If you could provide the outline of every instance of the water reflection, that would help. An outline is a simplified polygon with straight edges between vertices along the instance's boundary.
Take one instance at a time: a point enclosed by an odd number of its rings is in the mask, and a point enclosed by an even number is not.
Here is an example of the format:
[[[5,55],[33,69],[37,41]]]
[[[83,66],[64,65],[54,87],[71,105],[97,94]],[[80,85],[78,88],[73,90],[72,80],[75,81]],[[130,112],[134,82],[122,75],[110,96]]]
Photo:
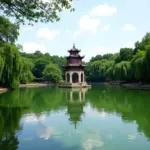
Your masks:
[[[74,88],[76,89],[66,90],[66,91],[67,107],[67,113],[69,116],[69,120],[74,124],[75,130],[77,127],[77,123],[81,121],[81,117],[84,113],[83,109],[85,104],[85,95],[88,89],[86,88],[81,88],[83,89]]]
[[[9,149],[13,150],[17,150],[18,148],[19,143],[18,138],[16,134],[17,133],[22,130],[22,127],[20,123],[21,115],[23,113],[24,109],[22,107],[22,109],[17,107],[15,108],[11,108],[3,106],[4,107],[0,107],[0,150],[9,150]]]
[[[38,146],[45,147],[45,150],[49,149],[50,145],[55,145],[52,149],[69,150],[78,150],[83,149],[87,150],[104,148],[104,150],[113,149],[120,150],[118,149],[123,149],[121,145],[117,145],[118,142],[125,146],[125,149],[133,149],[140,150],[141,146],[139,144],[143,145],[142,147],[146,150],[150,150],[150,143],[145,138],[145,137],[150,141],[150,116],[149,118],[150,110],[150,100],[149,102],[150,92],[138,91],[130,91],[116,87],[106,86],[99,86],[97,85],[92,87],[92,89],[60,89],[55,87],[39,88],[26,88],[13,91],[0,95],[0,149],[5,150],[9,149],[14,150],[21,149],[19,150],[28,149],[38,149]],[[128,142],[132,140],[132,148]]]

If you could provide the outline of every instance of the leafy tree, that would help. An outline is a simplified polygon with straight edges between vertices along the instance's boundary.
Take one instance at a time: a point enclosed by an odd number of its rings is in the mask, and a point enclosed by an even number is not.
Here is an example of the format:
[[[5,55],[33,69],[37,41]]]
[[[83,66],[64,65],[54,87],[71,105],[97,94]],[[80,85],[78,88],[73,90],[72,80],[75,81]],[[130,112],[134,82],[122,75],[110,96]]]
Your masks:
[[[19,34],[18,29],[19,31],[19,29],[18,25],[12,23],[7,19],[1,16],[0,17],[0,42],[9,42],[14,43],[17,38]]]
[[[146,33],[146,34],[143,38],[140,44],[141,44],[140,50],[141,49],[142,50],[146,49],[146,46],[150,45],[150,33]]]
[[[3,47],[3,52],[2,50],[1,54],[4,59],[5,63],[2,75],[2,83],[7,85],[8,86],[12,88],[14,88],[18,87],[20,82],[19,83],[20,69],[20,56],[19,52],[17,48],[14,44],[5,43]]]
[[[0,10],[7,16],[11,17],[15,17],[15,18],[19,23],[23,23],[24,24],[27,19],[30,23],[35,22],[48,22],[59,21],[60,19],[58,15],[58,13],[64,10],[65,9],[69,9],[70,11],[74,11],[74,10],[71,6],[71,4],[72,0],[22,0],[12,0],[14,1],[8,0],[0,0]]]
[[[131,59],[132,55],[132,49],[130,48],[121,48],[120,51],[120,60],[123,61],[127,61]]]
[[[150,46],[149,44],[146,48],[145,62],[146,64],[147,76],[149,82],[150,80]]]
[[[98,60],[102,60],[103,56],[102,58],[102,55],[96,55],[96,56],[91,58],[90,62],[93,62]]]
[[[33,81],[34,77],[31,71],[33,67],[33,64],[30,59],[22,57],[21,58],[21,65],[20,78],[20,82],[25,84],[26,83],[31,82],[29,81]]]
[[[139,51],[143,49],[143,48],[140,42],[138,41],[136,42],[135,43],[135,48],[133,50],[133,55],[134,55]]]
[[[43,54],[38,50],[36,50],[34,54],[34,56],[38,58],[43,56]]]
[[[34,76],[37,78],[41,78],[43,76],[42,72],[43,72],[46,66],[46,65],[50,63],[51,62],[46,60],[42,58],[37,60],[36,61],[32,71]]]
[[[132,78],[131,63],[127,61],[123,61],[119,63],[117,63],[114,67],[113,72],[113,76],[115,80],[126,81],[124,80],[130,81]]]
[[[106,79],[105,74],[107,69],[114,63],[113,61],[101,60],[99,61],[95,61],[87,64],[86,74],[88,77],[87,79],[91,81],[104,81]]]
[[[48,81],[50,81],[56,83],[62,80],[62,73],[58,66],[59,65],[54,64],[50,64],[46,66],[43,72],[43,78]]]
[[[4,61],[2,57],[0,55],[0,81],[1,79],[2,74],[4,67]]]
[[[134,78],[139,81],[141,80],[142,82],[144,80],[145,76],[146,69],[145,64],[145,51],[138,51],[134,56],[132,60],[132,69],[134,73]]]
[[[114,79],[113,72],[113,67],[115,66],[110,66],[106,71],[105,75],[107,78],[108,79],[113,80]]]
[[[113,54],[109,53],[108,54],[104,54],[103,56],[103,60],[104,59],[110,60],[113,56]]]

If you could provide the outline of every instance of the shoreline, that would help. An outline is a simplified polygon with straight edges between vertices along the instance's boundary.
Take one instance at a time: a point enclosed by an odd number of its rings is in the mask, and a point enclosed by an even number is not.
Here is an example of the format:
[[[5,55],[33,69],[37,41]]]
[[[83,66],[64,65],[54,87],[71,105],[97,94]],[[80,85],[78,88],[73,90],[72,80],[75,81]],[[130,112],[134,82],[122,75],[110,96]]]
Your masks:
[[[114,83],[104,82],[105,85],[119,86],[127,89],[136,90],[150,90],[150,84],[146,84],[136,83]]]
[[[7,92],[9,89],[10,88],[6,88],[0,87],[0,94]]]
[[[26,84],[22,84],[21,83],[20,88],[23,87],[43,87],[51,85],[52,85],[54,84],[44,83],[30,83]]]
[[[150,84],[146,84],[136,83],[126,83],[112,82],[91,82],[89,83],[94,85],[95,84],[96,85],[97,84],[110,85],[115,86],[119,86],[127,89],[136,90],[149,90],[150,92]]]
[[[45,87],[50,85],[54,85],[53,84],[45,83],[30,83],[26,84],[22,84],[18,87],[20,88],[27,87]],[[12,89],[8,88],[0,87],[0,94],[7,92],[8,91]]]
[[[127,89],[136,90],[149,90],[150,92],[150,84],[146,84],[134,83],[128,83],[122,84],[115,82],[117,83],[113,82],[114,83],[110,82],[90,82],[90,84],[101,84],[106,85],[119,86]],[[56,84],[48,83],[29,83],[27,84],[21,84],[19,88],[30,87],[45,87],[50,85],[54,85]],[[0,88],[0,94],[7,92],[8,91],[12,89],[1,87]]]

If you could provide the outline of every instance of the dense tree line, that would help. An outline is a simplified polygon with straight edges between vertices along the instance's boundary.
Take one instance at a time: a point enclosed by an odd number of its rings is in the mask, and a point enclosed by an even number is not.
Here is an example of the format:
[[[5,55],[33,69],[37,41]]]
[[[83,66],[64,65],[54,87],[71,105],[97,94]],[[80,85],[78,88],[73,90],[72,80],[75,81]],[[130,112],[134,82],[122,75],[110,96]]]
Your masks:
[[[66,63],[66,59],[64,57],[54,56],[50,56],[49,52],[44,54],[39,51],[35,51],[37,52],[28,54],[30,53],[21,52],[21,56],[28,59],[32,62],[33,65],[31,71],[37,81],[51,81],[57,83],[55,82],[61,81],[64,73],[64,67]]]
[[[150,82],[150,33],[147,33],[143,38],[141,41],[137,41],[135,44],[135,48],[121,48],[119,53],[113,54],[98,55],[94,57],[90,58],[92,59],[87,64],[86,72],[87,80],[92,81],[112,81],[131,82],[141,82],[146,83]]]
[[[15,41],[16,41],[19,35],[19,26],[10,22],[9,20],[1,16],[0,17],[0,85],[12,88],[16,88],[19,87],[20,83],[26,83],[32,81],[36,78],[43,79],[45,79],[49,81],[56,82],[60,81],[62,79],[63,63],[65,66],[66,60],[62,57],[55,56],[51,56],[47,53],[43,55],[40,51],[36,51],[36,52],[32,54],[28,54],[21,51],[21,46],[19,45],[15,45]]]

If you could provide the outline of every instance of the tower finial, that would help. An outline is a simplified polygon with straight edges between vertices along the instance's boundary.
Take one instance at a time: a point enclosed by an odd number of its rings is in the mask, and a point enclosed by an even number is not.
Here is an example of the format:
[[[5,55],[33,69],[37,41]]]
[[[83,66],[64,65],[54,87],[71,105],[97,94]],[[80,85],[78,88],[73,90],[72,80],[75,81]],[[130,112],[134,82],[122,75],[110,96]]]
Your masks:
[[[75,48],[75,42],[73,42],[73,48]]]

